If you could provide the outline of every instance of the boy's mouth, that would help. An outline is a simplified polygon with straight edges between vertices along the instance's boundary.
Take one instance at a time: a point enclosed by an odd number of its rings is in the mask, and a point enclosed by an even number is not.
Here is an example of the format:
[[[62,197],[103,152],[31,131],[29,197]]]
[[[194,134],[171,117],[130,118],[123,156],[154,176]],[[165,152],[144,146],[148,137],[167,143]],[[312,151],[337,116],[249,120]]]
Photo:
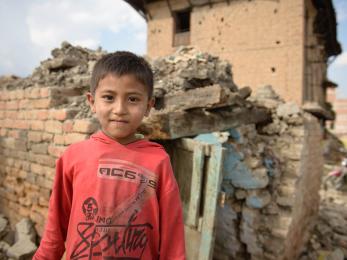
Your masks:
[[[125,120],[109,120],[110,122],[119,123],[124,123],[124,124],[129,122]]]

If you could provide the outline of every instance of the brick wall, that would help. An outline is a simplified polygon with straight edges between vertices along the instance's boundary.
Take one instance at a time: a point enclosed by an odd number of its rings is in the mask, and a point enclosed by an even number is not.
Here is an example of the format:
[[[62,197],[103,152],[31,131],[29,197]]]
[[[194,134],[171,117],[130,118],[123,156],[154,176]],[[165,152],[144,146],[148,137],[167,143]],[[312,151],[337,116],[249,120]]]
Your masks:
[[[22,217],[30,217],[35,223],[39,234],[41,236],[47,212],[48,203],[55,173],[55,161],[69,144],[85,139],[98,128],[96,121],[91,118],[89,114],[85,112],[88,108],[85,102],[84,94],[87,90],[89,73],[91,64],[81,59],[79,65],[67,71],[62,62],[59,66],[50,64],[52,61],[48,60],[29,77],[22,79],[2,77],[0,81],[0,200],[1,212],[9,217],[11,224],[16,224]],[[85,68],[85,78],[77,72]],[[66,50],[72,46],[65,45]],[[80,48],[81,53],[86,56]]]
[[[288,101],[292,100],[301,105],[303,98],[304,76],[304,39],[305,28],[304,21],[305,5],[303,0],[288,0],[284,1],[236,1],[213,3],[213,6],[195,7],[191,14],[191,21],[190,44],[208,52],[228,60],[232,63],[235,83],[239,86],[250,86],[254,89],[269,84],[273,86],[280,95]],[[147,5],[152,18],[148,22],[148,55],[152,57],[167,55],[175,51],[172,44],[174,31],[174,22],[166,1],[158,1]],[[188,1],[178,0],[169,2],[173,11],[189,7]]]

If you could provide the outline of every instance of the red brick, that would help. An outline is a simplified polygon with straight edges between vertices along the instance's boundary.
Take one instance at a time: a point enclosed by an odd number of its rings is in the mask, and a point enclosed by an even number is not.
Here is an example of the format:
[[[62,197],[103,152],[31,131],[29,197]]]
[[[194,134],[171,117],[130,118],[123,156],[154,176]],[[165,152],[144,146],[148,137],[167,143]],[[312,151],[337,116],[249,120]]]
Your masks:
[[[45,122],[45,130],[50,133],[62,133],[62,128],[63,124],[61,122],[53,120],[49,120]]]
[[[2,110],[6,109],[6,102],[2,101],[1,103],[0,101],[0,109]]]
[[[30,167],[31,172],[35,173],[39,175],[45,175],[45,170],[44,166],[39,164],[33,163],[32,163]]]
[[[27,99],[28,97],[29,99],[30,95],[32,88],[27,88],[24,90],[24,94]]]
[[[73,121],[71,120],[66,120],[63,124],[63,131],[67,133],[68,133],[72,132],[73,128]]]
[[[54,143],[57,144],[64,144],[65,143],[64,139],[64,135],[60,135],[56,134],[54,137]]]
[[[42,138],[43,141],[51,142],[53,138],[53,134],[49,133],[43,133]]]
[[[23,99],[25,96],[24,90],[18,89],[20,90],[16,90],[16,98],[19,99]]]
[[[28,111],[22,110],[18,111],[17,112],[17,118],[20,119],[29,119],[28,116]]]
[[[38,213],[45,217],[46,217],[48,212],[48,208],[46,207],[40,207],[36,205],[33,205],[32,210],[33,211]]]
[[[99,127],[98,123],[94,120],[90,119],[84,120],[86,119],[82,119],[78,120],[75,120],[73,127],[73,131],[75,132],[84,133],[90,134],[96,131]]]
[[[59,120],[61,121],[65,121],[65,120],[74,118],[75,116],[79,111],[80,110],[75,109],[58,109],[56,110],[50,110],[50,118],[53,119]]]
[[[48,110],[44,109],[40,109],[38,110],[32,110],[30,111],[31,117],[31,119],[46,120],[48,117]]]
[[[5,117],[5,111],[1,110],[0,111],[0,119],[6,118]]]
[[[24,207],[20,207],[19,210],[19,212],[18,212],[20,216],[25,217],[30,217],[30,212],[31,212],[30,208]]]
[[[38,203],[40,206],[47,207],[49,206],[49,199],[41,196],[40,195]]]
[[[5,112],[5,117],[8,118],[13,119],[17,119],[18,113],[18,111],[8,110],[6,111]]]
[[[35,99],[40,98],[40,88],[34,87],[36,88],[31,88],[30,92],[28,93],[27,97],[31,99]]]
[[[54,167],[55,167],[55,163],[56,159],[53,157],[48,155],[36,154],[29,152],[29,159],[32,163],[33,162],[47,166]]]
[[[39,120],[31,120],[30,123],[30,128],[33,130],[43,130],[44,128],[44,122]]]
[[[26,179],[27,177],[28,172],[23,170],[21,170],[20,172],[19,170],[18,177],[22,179]]]
[[[9,91],[8,93],[10,101],[11,100],[13,100],[17,99],[16,92],[17,91]]]
[[[70,134],[66,134],[64,138],[65,142],[66,146],[67,145],[78,142],[84,140],[88,138],[88,135],[84,134],[76,133],[68,133]]]
[[[19,102],[16,100],[12,101],[7,101],[6,104],[6,109],[9,110],[17,110],[19,105]]]
[[[14,124],[14,120],[13,120],[6,118],[3,123],[3,126],[7,128],[12,128]]]
[[[31,142],[41,142],[42,140],[42,134],[41,132],[31,131],[29,132],[28,133],[28,141]]]
[[[62,155],[66,148],[65,146],[59,146],[52,145],[48,146],[48,154],[52,155],[56,157],[60,157]]]
[[[32,100],[32,104],[33,108],[50,108],[53,104],[53,100],[49,98],[45,98],[47,99],[40,99]]]
[[[1,99],[4,100],[8,100],[9,99],[8,94],[8,92],[7,91],[3,91],[2,96],[1,94]]]
[[[37,144],[31,144],[30,148],[32,151],[33,152],[37,154],[47,154],[48,152],[48,144],[46,143],[37,143],[39,144],[35,143]]]
[[[16,139],[20,137],[19,135],[19,131],[17,130],[11,130],[8,132],[8,136]]]
[[[29,129],[30,127],[30,125],[29,121],[23,120],[12,120],[14,121],[13,128],[24,129]]]
[[[40,91],[40,96],[41,98],[45,98],[50,96],[50,88],[48,87],[43,87],[45,88],[41,88]]]
[[[32,107],[31,102],[27,99],[23,99],[19,101],[19,106],[18,104],[19,109],[27,109]]]
[[[6,137],[7,133],[8,130],[4,128],[1,128],[0,131],[0,136],[4,137],[5,135]],[[1,120],[0,123],[1,125],[2,123],[1,121],[2,121],[4,120]]]

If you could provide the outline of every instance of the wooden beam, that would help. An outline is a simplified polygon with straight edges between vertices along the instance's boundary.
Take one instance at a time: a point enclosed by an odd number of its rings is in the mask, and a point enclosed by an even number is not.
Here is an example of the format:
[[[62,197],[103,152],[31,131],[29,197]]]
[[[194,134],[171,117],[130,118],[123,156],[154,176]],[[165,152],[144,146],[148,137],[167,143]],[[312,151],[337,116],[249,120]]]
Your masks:
[[[178,92],[174,94],[165,95],[163,99],[163,108],[171,111],[180,110],[186,110],[194,108],[213,108],[233,105],[237,104],[241,105],[245,103],[244,98],[240,96],[238,92],[232,92],[229,88],[223,87],[219,85],[214,85],[206,87],[193,89],[185,91]],[[243,91],[239,93],[243,95]]]
[[[192,110],[188,112],[184,111],[166,112],[165,111],[153,112],[150,117],[146,118],[139,130],[142,133],[151,139],[174,139],[197,135],[203,133],[209,133],[217,131],[222,131],[242,125],[269,121],[271,118],[270,112],[266,109],[262,108],[253,108],[227,107],[225,108],[221,108],[210,111],[205,111],[201,109]]]
[[[199,213],[202,193],[203,173],[205,155],[204,150],[204,145],[197,142],[194,147],[193,152],[193,164],[191,184],[190,197],[187,219],[186,224],[191,227],[196,228],[198,227]]]
[[[226,148],[223,148],[222,146],[213,145],[211,148],[211,155],[209,161],[208,168],[206,176],[206,185],[204,191],[204,197],[205,197],[203,213],[201,232],[201,237],[199,255],[199,260],[208,260],[212,259],[215,237],[215,219],[217,208],[217,202],[222,180],[222,172],[224,156]]]

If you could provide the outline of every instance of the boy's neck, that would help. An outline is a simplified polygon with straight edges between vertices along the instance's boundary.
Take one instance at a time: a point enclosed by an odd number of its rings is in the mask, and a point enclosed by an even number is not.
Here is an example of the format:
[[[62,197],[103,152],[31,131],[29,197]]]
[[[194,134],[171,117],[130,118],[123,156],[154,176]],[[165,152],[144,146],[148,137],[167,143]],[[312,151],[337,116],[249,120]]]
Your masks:
[[[123,145],[126,145],[142,139],[145,137],[141,134],[134,133],[133,135],[126,138],[127,139],[123,139],[119,140],[114,138],[106,133],[102,130],[101,130],[104,134],[113,140]]]

